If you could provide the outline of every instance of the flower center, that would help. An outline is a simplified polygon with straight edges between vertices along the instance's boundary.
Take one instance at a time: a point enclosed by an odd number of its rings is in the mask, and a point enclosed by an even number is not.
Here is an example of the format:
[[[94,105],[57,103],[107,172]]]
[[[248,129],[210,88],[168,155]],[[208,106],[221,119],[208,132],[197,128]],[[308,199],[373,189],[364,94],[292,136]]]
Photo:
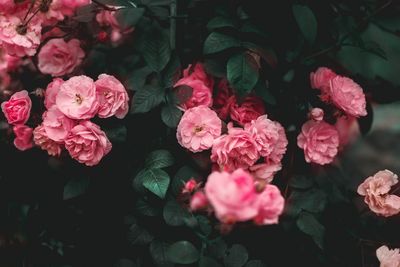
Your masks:
[[[27,26],[25,24],[21,24],[16,27],[16,32],[20,35],[25,35],[27,32]]]
[[[203,126],[201,125],[199,125],[194,128],[194,133],[198,133],[202,131],[203,130]]]
[[[80,94],[76,94],[75,97],[76,104],[77,102],[80,106],[81,103],[82,105],[83,99]]]

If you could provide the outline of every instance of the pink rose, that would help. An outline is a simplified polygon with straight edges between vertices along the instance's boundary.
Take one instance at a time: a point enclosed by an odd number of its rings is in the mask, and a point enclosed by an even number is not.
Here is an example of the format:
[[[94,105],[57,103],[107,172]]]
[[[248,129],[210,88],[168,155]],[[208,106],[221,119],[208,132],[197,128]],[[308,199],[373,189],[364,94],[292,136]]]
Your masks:
[[[340,149],[342,149],[347,145],[354,142],[360,134],[359,126],[356,118],[351,116],[342,116],[337,119],[337,120],[335,124],[336,129],[338,130],[340,143],[339,148]]]
[[[89,5],[91,2],[91,0],[62,0],[62,4],[66,7],[71,9],[75,9],[82,6]]]
[[[222,124],[220,120],[215,112],[209,108],[205,106],[200,106],[186,110],[179,123],[177,129],[177,139],[179,144],[184,147],[193,152],[198,152],[209,149],[211,148],[215,139],[221,135]]]
[[[245,130],[249,132],[256,143],[258,151],[262,157],[265,157],[267,162],[271,161],[274,163],[280,163],[281,160],[286,151],[286,147],[288,143],[285,132],[284,128],[277,122],[271,120],[267,118],[267,114],[262,116],[260,116],[255,120],[253,120],[245,125]]]
[[[13,10],[13,9],[15,5],[14,0],[0,0],[0,13],[2,13],[6,14]]]
[[[54,156],[58,156],[61,154],[62,148],[60,144],[48,138],[47,134],[43,126],[41,125],[40,125],[34,129],[33,132],[33,137],[34,143],[38,146],[43,150],[47,151],[49,155]]]
[[[70,130],[69,136],[65,139],[65,147],[69,152],[72,158],[76,159],[78,162],[83,163],[88,166],[93,166],[98,164],[102,158],[106,155],[111,151],[112,145],[108,139],[105,133],[101,130],[99,126],[89,121],[83,121]]]
[[[19,57],[9,55],[4,51],[0,49],[0,73],[3,72],[7,72],[14,71],[21,63],[21,58]]]
[[[391,250],[386,246],[380,246],[376,251],[376,253],[377,257],[380,262],[380,267],[399,267],[400,265],[400,249],[398,248]]]
[[[285,201],[279,189],[275,185],[267,184],[263,192],[259,194],[258,199],[259,210],[257,215],[254,219],[255,223],[260,225],[264,225],[277,224],[280,216],[283,212],[284,206]]]
[[[259,98],[255,96],[249,96],[245,98],[243,102],[231,105],[230,116],[232,120],[236,122],[243,127],[246,123],[250,123],[252,120],[256,120],[259,116],[265,114],[265,109],[263,101]]]
[[[97,93],[97,97],[99,102],[99,107],[98,114],[100,118],[107,118],[115,115],[117,118],[121,119],[125,117],[128,112],[129,107],[128,104],[129,98],[125,88],[114,76],[109,75],[105,74],[101,74],[98,79],[95,83]]]
[[[52,26],[58,22],[64,20],[65,16],[68,16],[73,14],[72,10],[69,8],[67,8],[63,5],[62,0],[51,0],[53,1],[45,2],[47,4],[45,4],[41,1],[36,3],[36,8],[41,8],[41,12],[37,15],[41,16],[43,20],[43,24],[47,26],[47,25]],[[44,6],[42,5],[46,5],[46,7],[42,7]]]
[[[194,178],[192,178],[185,183],[183,188],[182,193],[191,193],[193,192],[198,188],[199,184]]]
[[[212,172],[205,185],[205,193],[209,201],[215,212],[217,218],[224,223],[233,223],[239,221],[246,221],[254,218],[258,214],[259,208],[258,194],[256,192],[253,178],[250,174],[240,169],[238,169],[231,174],[224,172]]]
[[[311,86],[313,89],[317,89],[321,90],[323,94],[326,94],[329,89],[330,85],[330,81],[338,75],[330,69],[325,67],[319,67],[315,72],[311,72],[310,74],[310,78]]]
[[[63,142],[69,133],[72,128],[77,124],[72,120],[64,115],[56,106],[52,106],[50,109],[43,114],[43,126],[47,134],[48,138],[49,138],[57,142]]]
[[[214,106],[214,108],[221,119],[225,120],[228,118],[231,108],[236,102],[236,98],[232,91],[232,90],[229,86],[228,82],[225,78],[219,82],[217,94],[213,102]]]
[[[277,172],[281,170],[282,166],[281,163],[277,163],[269,162],[268,163],[264,163],[254,164],[255,165],[249,167],[249,170],[251,174],[252,174],[254,178],[264,180],[268,183],[269,183],[273,180],[274,176]]]
[[[32,133],[33,129],[25,125],[17,125],[12,128],[16,137],[14,140],[14,144],[16,148],[22,151],[24,151],[33,147],[32,138]]]
[[[86,76],[82,75],[73,77],[66,81],[62,84],[56,97],[56,104],[60,111],[64,113],[67,117],[80,120],[85,119],[89,119],[95,116],[98,110],[99,106],[95,84],[92,79]]]
[[[20,13],[22,14],[4,15],[0,15],[0,44],[2,48],[4,48],[7,54],[20,57],[26,56],[32,56],[35,54],[38,47],[40,43],[42,26],[41,28],[41,20],[35,16],[26,26],[23,26],[23,19],[25,12]]]
[[[310,112],[310,113],[309,117],[314,120],[317,121],[322,121],[324,117],[324,111],[322,109],[318,108],[313,108]]]
[[[206,196],[203,192],[199,191],[195,193],[190,200],[190,209],[193,211],[203,209],[208,206],[208,201]]]
[[[51,83],[49,83],[45,91],[45,98],[44,103],[46,108],[49,109],[54,105],[56,104],[56,97],[62,84],[64,83],[64,80],[63,80],[59,78],[55,78]]]
[[[395,195],[388,194],[392,186],[398,183],[398,179],[397,175],[388,170],[378,171],[374,176],[369,177],[361,184],[359,186],[357,190],[358,194],[365,196],[365,202],[373,212],[379,215],[386,217],[392,216],[400,213],[400,197]]]
[[[336,106],[344,111],[349,115],[356,117],[365,116],[367,115],[366,106],[366,101],[365,96],[361,87],[351,79],[346,77],[338,76],[330,81],[330,86],[329,95],[331,100]]]
[[[201,64],[196,64],[194,68],[192,73],[189,73],[192,67],[191,64],[184,72],[184,77],[179,80],[173,87],[177,87],[183,85],[187,85],[193,89],[191,98],[181,105],[184,110],[194,107],[201,106],[205,106],[212,107],[212,94],[214,82],[213,79],[206,74],[204,68]]]
[[[257,144],[249,132],[244,130],[240,128],[234,128],[230,125],[228,125],[228,134],[223,135],[216,139],[212,148],[211,159],[214,162],[218,164],[220,168],[226,171],[230,172],[240,168],[246,169],[254,164],[258,160],[260,156],[258,151]]]
[[[71,73],[82,61],[85,55],[84,51],[81,49],[79,40],[75,39],[66,42],[61,38],[56,38],[48,41],[40,50],[38,54],[38,67],[40,71],[44,74],[49,74],[53,76],[62,76]]]
[[[2,103],[1,106],[3,112],[9,124],[17,125],[18,124],[24,124],[28,121],[30,114],[32,103],[28,93],[26,90],[25,90],[14,93],[9,100]]]
[[[331,163],[336,155],[338,151],[339,141],[339,135],[335,127],[323,121],[317,121],[310,120],[305,123],[302,127],[301,133],[297,136],[297,142],[298,146],[304,150],[305,158],[307,162],[313,162],[322,165]]]

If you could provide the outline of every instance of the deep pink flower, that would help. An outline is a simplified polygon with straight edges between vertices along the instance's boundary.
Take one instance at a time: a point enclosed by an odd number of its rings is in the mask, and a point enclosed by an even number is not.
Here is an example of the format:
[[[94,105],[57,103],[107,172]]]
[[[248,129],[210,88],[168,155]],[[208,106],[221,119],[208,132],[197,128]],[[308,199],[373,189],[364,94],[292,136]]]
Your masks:
[[[52,156],[58,156],[61,154],[62,148],[60,144],[48,138],[47,134],[43,126],[41,125],[40,125],[34,129],[33,132],[33,137],[34,143],[38,146],[43,150],[47,151],[48,154]]]
[[[339,148],[342,149],[347,145],[353,143],[357,138],[360,134],[359,126],[356,118],[351,116],[342,116],[337,119],[337,120],[335,124],[336,129],[338,130],[340,143]]]
[[[378,171],[374,176],[369,177],[361,184],[359,186],[357,190],[358,194],[365,196],[364,201],[374,213],[387,217],[395,215],[400,213],[400,198],[399,196],[388,194],[392,186],[398,183],[398,179],[397,175],[388,170]]]
[[[392,250],[390,249],[386,246],[381,246],[376,250],[376,254],[378,259],[380,262],[380,267],[399,267],[400,265],[400,249],[398,248]]]
[[[216,139],[212,148],[211,160],[219,165],[222,170],[231,172],[239,168],[246,169],[254,164],[258,160],[260,156],[258,151],[257,144],[249,132],[244,130],[245,129],[231,127],[233,126],[228,124],[228,134],[223,135]]]
[[[244,102],[238,103],[236,102],[235,104],[231,105],[230,114],[231,119],[236,122],[243,127],[246,123],[250,123],[252,120],[256,120],[259,116],[265,114],[265,107],[263,102],[259,97],[255,96],[248,96],[242,101]]]
[[[206,196],[203,192],[199,191],[198,191],[191,197],[190,202],[190,209],[193,211],[203,209],[208,206],[208,201]]]
[[[184,185],[182,192],[183,193],[192,193],[199,185],[199,183],[193,178],[191,178],[191,179],[187,181]]]
[[[302,127],[301,133],[297,136],[297,142],[298,146],[304,150],[305,158],[307,162],[313,162],[322,165],[331,163],[336,155],[337,155],[339,143],[339,136],[338,132],[335,127],[329,124],[324,121],[316,121],[310,120],[305,123]]]
[[[76,39],[72,39],[66,43],[63,38],[56,38],[48,41],[40,50],[38,54],[38,67],[41,72],[45,74],[49,74],[53,76],[62,76],[71,73],[82,61],[85,55],[84,51],[80,48],[80,41]]]
[[[59,78],[55,78],[51,83],[49,83],[45,91],[45,98],[44,103],[46,108],[49,109],[54,105],[56,104],[56,97],[59,91],[61,86],[64,82],[65,81]]]
[[[240,169],[239,169],[230,174],[226,172],[214,172],[209,176],[205,186],[205,193],[209,201],[215,212],[217,218],[224,223],[231,223],[253,219],[259,213],[259,206],[258,195],[255,189],[253,177],[248,173]]]
[[[15,4],[14,0],[0,0],[0,13],[5,14],[7,14],[14,9],[15,5]]]
[[[16,137],[15,136],[14,143],[15,147],[19,150],[24,151],[33,147],[32,136],[33,129],[25,125],[17,125],[13,127],[13,131]]]
[[[105,74],[101,74],[98,79],[95,83],[99,105],[98,116],[101,118],[107,118],[115,115],[117,118],[121,119],[125,117],[128,112],[129,107],[128,104],[129,98],[126,90],[119,80],[118,80],[113,76]]]
[[[105,133],[101,130],[99,126],[89,121],[82,121],[72,129],[65,141],[65,146],[72,158],[76,159],[78,162],[83,163],[88,166],[93,166],[98,164],[102,158],[106,155],[111,151],[112,145],[108,139]]]
[[[85,119],[89,119],[95,116],[98,110],[99,106],[95,84],[93,80],[86,76],[82,75],[73,77],[63,83],[62,84],[58,93],[56,97],[56,104],[60,111],[64,113],[69,118],[81,120]]]
[[[226,120],[228,117],[230,113],[231,108],[236,102],[236,96],[235,96],[226,79],[222,79],[219,83],[218,85],[218,89],[217,94],[213,102],[214,108],[221,119]]]
[[[325,67],[319,67],[315,72],[311,72],[310,74],[310,78],[311,86],[313,89],[317,89],[321,90],[322,94],[327,94],[330,86],[330,81],[338,75],[330,69]]]
[[[186,110],[179,123],[177,129],[177,139],[179,144],[184,147],[193,152],[198,152],[209,149],[211,148],[215,139],[221,135],[222,123],[215,112],[209,108],[205,106],[199,106]]]
[[[262,225],[278,224],[279,218],[283,211],[285,201],[279,189],[275,185],[267,184],[263,192],[258,195],[258,202],[259,208],[257,216],[254,219],[255,223]]]
[[[17,125],[18,124],[24,124],[28,121],[30,114],[32,103],[28,93],[26,90],[25,90],[14,93],[9,100],[2,103],[1,106],[3,112],[9,124]]]
[[[58,106],[53,105],[50,109],[43,114],[43,126],[47,134],[48,138],[49,138],[57,142],[63,142],[71,130],[76,124],[75,121],[65,116],[57,107]]]
[[[63,5],[68,8],[73,9],[75,9],[82,6],[89,5],[91,2],[91,0],[62,0]]]

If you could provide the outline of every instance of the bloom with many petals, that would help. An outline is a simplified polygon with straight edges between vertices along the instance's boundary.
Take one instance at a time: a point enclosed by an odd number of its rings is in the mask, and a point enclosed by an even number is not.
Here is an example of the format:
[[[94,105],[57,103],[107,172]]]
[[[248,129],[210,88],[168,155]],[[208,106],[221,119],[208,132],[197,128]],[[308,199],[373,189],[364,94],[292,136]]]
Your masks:
[[[49,83],[45,91],[45,98],[44,103],[46,108],[49,109],[54,105],[56,104],[56,97],[62,84],[64,83],[64,80],[63,80],[59,78],[55,78],[51,83]]]
[[[321,90],[323,94],[327,93],[328,89],[329,91],[330,81],[338,75],[330,69],[325,67],[319,67],[315,72],[311,72],[310,74],[310,78],[311,86],[313,89],[317,89]]]
[[[392,172],[388,170],[384,170],[378,172],[373,176],[367,178],[363,183],[359,185],[357,191],[360,195],[365,196],[364,201],[374,213],[387,217],[395,215],[400,213],[400,197],[395,195],[388,194],[392,186],[398,183],[398,176]]]
[[[238,169],[232,173],[222,172],[214,172],[209,176],[205,186],[205,193],[209,201],[215,212],[217,218],[224,223],[233,223],[239,221],[246,221],[254,218],[258,214],[259,210],[258,194],[255,189],[253,177],[248,173],[242,169]]]
[[[2,103],[1,106],[3,112],[9,124],[17,125],[18,124],[24,124],[28,121],[30,114],[32,103],[28,93],[26,90],[25,90],[14,93],[9,100]]]
[[[339,136],[338,132],[335,127],[329,124],[324,121],[316,121],[310,120],[305,123],[302,127],[301,132],[297,138],[297,142],[298,146],[304,150],[305,158],[307,162],[313,162],[322,165],[331,163],[338,152],[339,140]]]
[[[193,152],[198,152],[209,149],[211,148],[215,139],[221,135],[222,124],[220,120],[215,112],[209,108],[205,106],[199,106],[186,110],[179,123],[177,129],[177,139],[179,144]]]
[[[72,158],[76,159],[78,162],[83,163],[88,166],[93,166],[98,164],[102,158],[106,155],[111,151],[112,145],[108,139],[105,133],[101,130],[99,126],[89,121],[82,121],[71,130],[68,136],[65,141],[65,146]]]
[[[262,225],[278,224],[279,217],[282,213],[284,208],[284,204],[285,202],[283,197],[279,189],[274,185],[269,184],[265,187],[264,191],[259,194],[258,199],[259,210],[257,215],[254,219],[255,223]]]
[[[101,118],[107,118],[115,115],[116,117],[121,119],[125,117],[129,109],[128,104],[129,98],[126,90],[119,80],[118,80],[113,76],[105,74],[101,74],[98,79],[95,83],[99,104],[98,115]]]
[[[259,116],[265,114],[265,107],[263,102],[259,97],[255,96],[247,96],[242,102],[231,105],[230,114],[231,119],[236,122],[243,127],[246,123],[250,123],[252,120],[256,120]]]
[[[62,84],[56,97],[56,104],[59,110],[65,114],[69,118],[81,120],[85,119],[89,119],[95,116],[98,110],[99,106],[95,84],[93,80],[86,76],[82,75],[73,77],[63,83]]]
[[[48,110],[43,114],[43,126],[49,138],[57,142],[63,142],[69,133],[71,129],[76,125],[75,121],[67,117],[54,105]]]
[[[16,148],[22,151],[24,151],[33,147],[32,139],[32,135],[33,129],[25,125],[17,125],[13,127],[13,130],[15,135],[14,144]]]
[[[47,134],[43,126],[41,125],[40,125],[34,129],[33,132],[33,142],[43,150],[47,151],[49,155],[54,156],[58,156],[61,154],[62,148],[60,144],[48,138]]]
[[[80,45],[80,41],[76,39],[73,39],[67,42],[61,38],[55,38],[47,42],[40,50],[38,54],[38,67],[40,71],[44,74],[49,74],[53,76],[62,76],[71,73],[82,61],[85,54]]]
[[[386,246],[382,246],[377,249],[376,253],[377,257],[380,262],[380,267],[400,267],[400,249],[398,248],[392,250],[390,249]]]

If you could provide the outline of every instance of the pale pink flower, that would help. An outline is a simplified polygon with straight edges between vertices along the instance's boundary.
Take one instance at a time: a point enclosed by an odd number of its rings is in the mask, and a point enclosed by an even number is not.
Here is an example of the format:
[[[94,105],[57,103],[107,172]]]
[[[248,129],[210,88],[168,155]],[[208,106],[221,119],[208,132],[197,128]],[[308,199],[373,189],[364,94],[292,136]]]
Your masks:
[[[250,172],[256,179],[260,179],[264,180],[268,183],[269,183],[273,180],[274,176],[277,172],[281,170],[282,166],[281,163],[280,163],[266,162],[268,163],[264,163],[254,164],[255,165],[249,167]]]
[[[267,115],[262,115],[256,119],[246,124],[244,129],[250,133],[252,137],[255,141],[257,145],[257,149],[261,157],[265,157],[267,162],[271,161],[274,163],[280,163],[284,154],[285,154],[288,142],[286,136],[285,131],[281,124],[275,121],[268,119]]]
[[[128,104],[129,98],[126,90],[120,81],[113,76],[105,74],[101,74],[98,79],[95,83],[99,105],[98,116],[101,118],[107,118],[115,115],[117,118],[121,119],[125,117],[128,112],[129,107]]]
[[[59,78],[55,78],[51,83],[49,83],[45,91],[45,98],[44,103],[46,108],[49,109],[54,105],[56,104],[56,97],[59,91],[61,86],[64,82],[65,81]]]
[[[369,177],[361,184],[359,186],[357,190],[358,194],[365,196],[364,201],[374,213],[387,217],[395,215],[400,213],[400,197],[395,195],[390,195],[389,192],[392,186],[398,183],[398,176],[392,172],[388,170],[378,171],[374,176]]]
[[[313,108],[310,112],[310,118],[316,121],[322,121],[324,117],[324,111],[320,108]]]
[[[267,184],[263,192],[258,195],[258,202],[259,208],[257,216],[254,219],[255,223],[260,225],[264,225],[277,224],[279,220],[279,216],[283,213],[284,205],[285,201],[279,189],[275,185]]]
[[[73,77],[63,83],[62,84],[56,97],[56,104],[60,111],[64,113],[69,118],[81,120],[85,119],[89,119],[95,116],[98,110],[99,106],[95,84],[93,80],[86,76],[82,75]]]
[[[213,102],[212,95],[213,88],[214,82],[212,78],[206,74],[203,65],[198,63],[194,67],[192,72],[189,71],[193,69],[191,65],[184,71],[184,77],[177,81],[177,83],[173,86],[176,87],[183,85],[189,86],[193,89],[191,98],[181,105],[182,109],[188,109],[193,107],[202,106],[206,106],[211,107]]]
[[[233,126],[228,124],[228,133],[221,136],[215,140],[212,149],[211,158],[212,162],[217,163],[219,167],[223,170],[231,172],[239,168],[246,169],[254,164],[258,160],[260,156],[258,151],[257,144],[249,132],[244,130],[245,129],[231,127]]]
[[[44,25],[48,25],[51,26],[59,21],[60,21],[64,20],[65,16],[68,16],[73,14],[72,10],[69,8],[67,8],[63,5],[62,0],[53,0],[48,2],[42,1],[37,1],[35,7],[40,9],[40,13],[38,14],[42,17]]]
[[[14,93],[9,100],[2,103],[1,106],[3,112],[9,124],[17,125],[18,124],[25,124],[28,120],[30,116],[31,106],[32,108],[32,103],[28,93],[26,90],[25,90]]]
[[[392,250],[390,249],[386,246],[381,246],[376,250],[376,254],[378,259],[380,262],[380,267],[400,267],[400,249],[398,248]]]
[[[217,218],[224,223],[231,223],[253,219],[258,214],[259,208],[258,194],[255,189],[253,177],[248,173],[241,169],[238,169],[232,173],[222,172],[215,172],[211,173],[205,185],[205,193],[209,201],[215,212]]]
[[[252,120],[256,120],[259,116],[265,114],[265,107],[263,102],[259,97],[255,96],[248,96],[241,102],[240,103],[236,102],[235,104],[231,105],[230,116],[232,120],[236,122],[243,127],[246,123],[250,123]]]
[[[203,192],[199,191],[198,191],[191,197],[190,202],[190,209],[193,211],[203,209],[208,206],[208,201],[206,196]]]
[[[38,54],[38,67],[40,71],[44,74],[49,74],[53,76],[62,76],[71,73],[82,61],[85,55],[84,51],[80,48],[80,41],[77,39],[72,39],[67,42],[61,38],[56,38],[48,41],[40,50]]]
[[[320,89],[323,94],[327,94],[330,86],[330,81],[338,75],[330,69],[325,67],[319,67],[315,72],[311,72],[310,74],[310,78],[311,86],[313,89]]]
[[[23,11],[21,14],[5,15],[0,15],[0,44],[3,49],[10,55],[21,57],[26,56],[32,56],[35,54],[38,47],[40,43],[41,35],[41,20],[37,18],[33,18],[25,27],[23,24],[22,18],[24,17]]]
[[[338,76],[330,80],[329,95],[331,100],[337,107],[341,109],[349,115],[356,117],[365,116],[367,115],[366,106],[366,101],[365,96],[361,87],[351,79],[346,77]]]
[[[222,123],[215,112],[209,108],[205,106],[200,106],[186,110],[181,119],[178,125],[177,130],[177,139],[179,144],[184,147],[193,152],[198,152],[209,149],[211,148],[215,139],[221,135]]]
[[[305,123],[302,127],[301,132],[298,136],[297,141],[298,146],[304,150],[305,159],[308,163],[313,162],[322,165],[331,163],[338,152],[339,140],[339,136],[338,132],[335,127],[329,124],[324,121],[316,121],[310,120]]]
[[[71,130],[76,124],[75,121],[65,116],[57,107],[58,106],[53,105],[52,107],[43,114],[43,126],[47,134],[48,138],[49,138],[57,142],[63,142]]]
[[[17,125],[13,127],[13,131],[15,135],[14,143],[15,147],[19,150],[24,151],[33,147],[32,137],[32,133],[33,129],[25,125]]]
[[[47,134],[43,126],[41,125],[40,125],[34,129],[33,132],[33,137],[34,143],[38,146],[43,150],[47,151],[49,155],[54,156],[58,156],[61,154],[62,148],[60,144],[48,138]]]
[[[106,155],[111,151],[112,145],[108,139],[105,133],[101,130],[99,126],[89,121],[82,121],[72,129],[65,141],[65,147],[69,152],[70,156],[78,161],[78,162],[83,163],[88,166],[93,166],[98,164],[102,158]]]

